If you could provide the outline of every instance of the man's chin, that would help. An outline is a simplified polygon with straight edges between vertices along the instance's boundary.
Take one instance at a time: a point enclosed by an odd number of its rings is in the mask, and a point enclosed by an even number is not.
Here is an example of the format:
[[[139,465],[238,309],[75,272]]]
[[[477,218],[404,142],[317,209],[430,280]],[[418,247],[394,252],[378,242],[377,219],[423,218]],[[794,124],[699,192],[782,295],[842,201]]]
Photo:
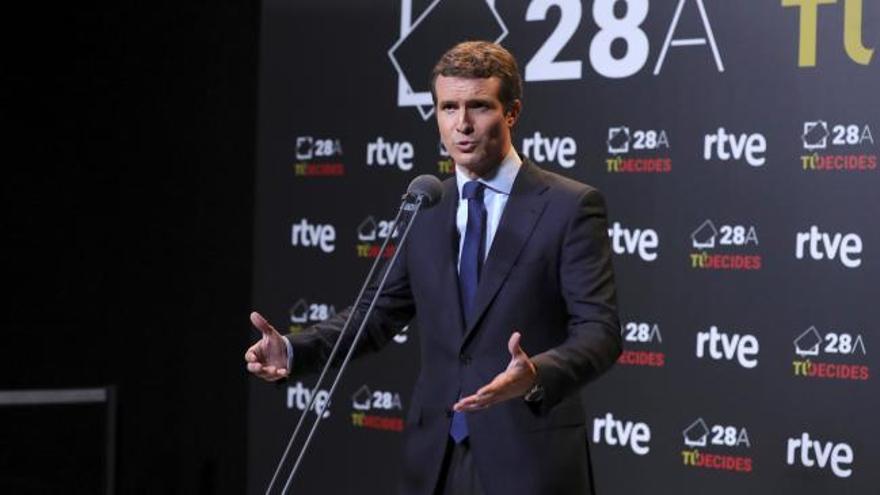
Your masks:
[[[483,157],[468,153],[469,154],[458,154],[458,156],[453,156],[453,159],[456,164],[472,174],[483,175],[495,165],[498,165],[488,163]]]

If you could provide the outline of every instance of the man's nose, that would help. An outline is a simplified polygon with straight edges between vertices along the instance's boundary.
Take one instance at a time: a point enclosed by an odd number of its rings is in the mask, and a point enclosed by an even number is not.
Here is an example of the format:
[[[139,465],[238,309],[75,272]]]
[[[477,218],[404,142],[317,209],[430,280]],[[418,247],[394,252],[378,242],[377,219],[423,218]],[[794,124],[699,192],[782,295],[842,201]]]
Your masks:
[[[472,132],[473,127],[469,112],[465,109],[466,110],[461,111],[456,122],[456,129],[458,132],[466,134]]]

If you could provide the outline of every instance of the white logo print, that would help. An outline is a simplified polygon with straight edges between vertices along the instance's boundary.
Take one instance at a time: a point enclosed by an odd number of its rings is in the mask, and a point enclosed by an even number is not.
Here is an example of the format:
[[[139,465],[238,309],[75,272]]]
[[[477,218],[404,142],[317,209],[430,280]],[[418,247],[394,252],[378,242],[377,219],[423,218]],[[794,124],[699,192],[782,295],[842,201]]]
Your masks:
[[[539,163],[550,162],[556,162],[564,168],[572,168],[575,164],[573,157],[577,151],[577,144],[573,138],[569,137],[543,137],[540,132],[535,132],[532,138],[524,138],[523,145],[523,154]]]
[[[441,0],[433,0],[427,8],[413,21],[413,0],[401,0],[401,17],[399,38],[388,51],[388,55],[394,68],[398,75],[398,82],[397,103],[399,107],[415,106],[426,122],[434,112],[433,100],[429,88],[424,88],[418,91],[412,88],[420,86],[414,83],[422,78],[427,79],[421,71],[414,71],[406,66],[399,56],[399,50],[406,44],[408,39],[426,22]],[[485,33],[487,29],[493,32],[500,31],[493,41],[497,43],[507,36],[508,30],[495,8],[495,0],[485,0],[488,13],[478,19],[470,19],[471,22],[483,23],[482,26],[475,25],[483,35],[471,37],[478,39],[485,39],[489,37]],[[449,44],[446,40],[435,40],[444,45],[443,50]]]
[[[311,224],[305,217],[298,222],[293,224],[291,228],[291,246],[314,247],[319,247],[324,253],[332,253],[335,249],[336,230],[332,225]]]
[[[396,165],[400,170],[407,171],[411,170],[413,165],[414,149],[412,143],[408,142],[387,142],[380,136],[373,142],[368,143],[367,147],[366,160],[367,165],[376,165],[381,166],[392,165]]]
[[[796,236],[796,259],[803,259],[809,250],[809,256],[816,261],[826,259],[833,260],[839,257],[841,263],[848,268],[857,268],[862,264],[859,256],[862,252],[863,244],[860,236],[854,233],[843,234],[839,233],[831,234],[819,231],[817,226],[813,225],[808,232],[798,232]]]
[[[608,230],[608,234],[611,239],[611,246],[613,251],[617,254],[637,254],[644,261],[651,262],[657,259],[657,249],[659,245],[659,237],[656,231],[652,229],[636,229],[632,230],[621,227],[620,222],[615,222]]]
[[[713,156],[722,161],[745,159],[748,164],[754,167],[762,166],[766,161],[764,154],[767,150],[767,140],[761,133],[747,134],[729,134],[723,127],[719,127],[715,134],[706,134],[704,140],[704,160],[712,160]]]
[[[846,443],[823,442],[811,439],[809,433],[803,432],[800,438],[789,438],[787,442],[787,450],[786,461],[788,465],[794,465],[797,460],[805,467],[817,467],[822,469],[830,465],[833,474],[840,478],[849,478],[852,473],[851,465],[854,459],[854,452],[851,446]]]
[[[646,423],[640,422],[625,421],[616,420],[610,412],[603,418],[595,418],[593,424],[593,443],[599,443],[603,441],[608,445],[613,446],[619,445],[622,446],[629,446],[632,451],[638,455],[646,455],[650,450],[649,443],[651,439],[651,433],[650,428]]]
[[[305,411],[312,397],[312,391],[304,386],[302,382],[297,381],[294,385],[287,388],[287,408],[291,409],[295,408],[301,411]],[[328,391],[322,389],[317,391],[315,400],[312,407],[312,411],[322,415],[323,418],[327,418],[330,414],[328,401],[329,395]]]
[[[696,342],[696,357],[702,358],[707,355],[712,359],[717,360],[725,359],[730,361],[735,358],[742,367],[750,369],[755,367],[758,363],[757,356],[759,352],[759,342],[755,336],[749,334],[741,335],[734,333],[730,334],[718,331],[717,327],[713,325],[708,332],[698,332]]]

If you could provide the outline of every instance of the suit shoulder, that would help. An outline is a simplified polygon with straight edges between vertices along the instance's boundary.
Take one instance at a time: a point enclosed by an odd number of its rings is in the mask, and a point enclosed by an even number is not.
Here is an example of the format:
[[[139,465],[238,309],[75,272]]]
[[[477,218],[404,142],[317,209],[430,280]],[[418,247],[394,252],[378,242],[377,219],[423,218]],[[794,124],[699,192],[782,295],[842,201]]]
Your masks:
[[[453,175],[442,180],[441,183],[443,193],[443,197],[441,199],[442,202],[446,202],[452,200],[456,200],[457,202],[458,196],[457,183],[455,173]]]
[[[604,202],[604,196],[599,189],[594,186],[579,181],[535,166],[536,171],[540,174],[544,182],[549,188],[548,192],[565,200],[576,201],[580,201],[585,197],[589,195],[598,199]]]

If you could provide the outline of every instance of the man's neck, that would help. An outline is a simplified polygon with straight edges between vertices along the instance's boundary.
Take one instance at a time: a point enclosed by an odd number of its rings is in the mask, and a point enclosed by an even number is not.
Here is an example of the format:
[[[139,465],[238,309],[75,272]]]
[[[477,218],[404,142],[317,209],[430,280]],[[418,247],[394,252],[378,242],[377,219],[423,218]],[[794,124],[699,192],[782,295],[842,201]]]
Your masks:
[[[515,150],[511,147],[510,151],[493,169],[492,173],[481,176],[477,174],[468,174],[466,169],[462,166],[456,165],[456,179],[460,194],[465,183],[472,180],[478,180],[491,189],[499,193],[506,194],[511,194],[513,184],[522,164],[522,162]]]
[[[507,149],[488,167],[484,170],[474,170],[464,167],[459,167],[470,180],[475,180],[479,179],[490,180],[498,173],[500,166],[504,160],[513,149],[511,145],[508,145]]]

